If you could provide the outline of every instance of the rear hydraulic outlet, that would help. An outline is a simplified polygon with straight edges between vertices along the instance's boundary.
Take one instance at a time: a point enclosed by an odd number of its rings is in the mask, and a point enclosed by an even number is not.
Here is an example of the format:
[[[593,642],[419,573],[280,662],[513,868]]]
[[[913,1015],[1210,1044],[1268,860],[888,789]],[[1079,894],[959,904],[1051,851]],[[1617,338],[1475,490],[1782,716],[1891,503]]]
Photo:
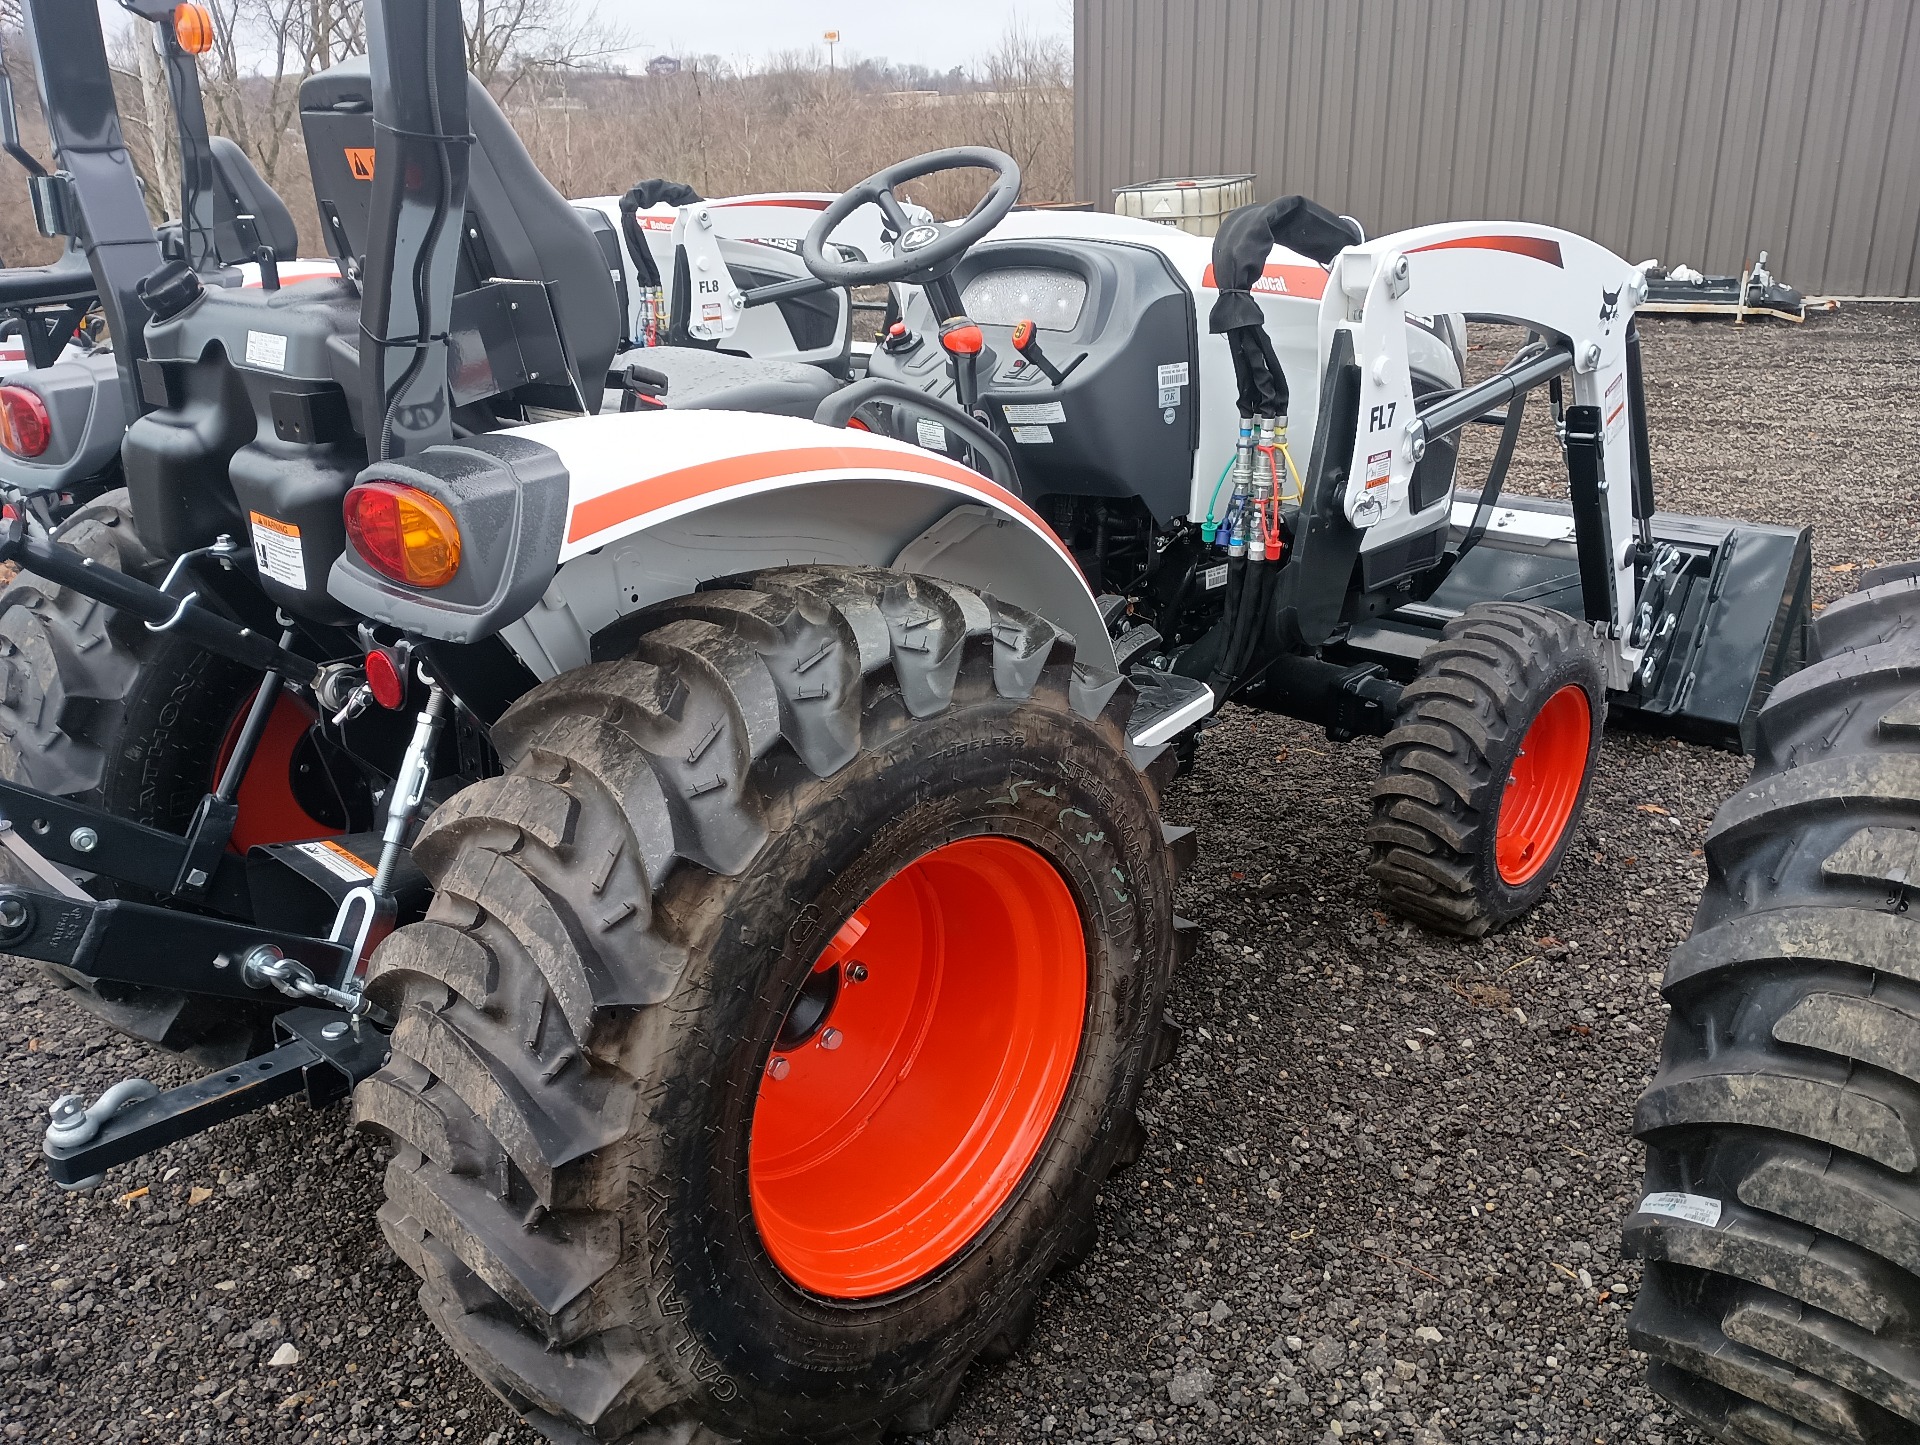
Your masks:
[[[1231,531],[1231,493],[1229,497],[1229,510],[1219,522],[1215,518],[1215,508],[1221,491],[1231,476],[1237,482],[1249,473],[1252,442],[1251,419],[1242,417],[1234,456],[1223,470],[1210,498],[1206,518],[1201,528],[1204,545],[1225,547]]]
[[[1272,532],[1271,519],[1275,491],[1271,469],[1263,466],[1253,466],[1250,461],[1249,489],[1252,513],[1247,529],[1248,541],[1246,554],[1251,562],[1263,562],[1269,559],[1269,537]],[[1257,450],[1269,459],[1272,454],[1273,423],[1269,418],[1256,418],[1258,438]],[[1271,539],[1277,542],[1277,534]]]
[[[1255,440],[1255,424],[1253,418],[1243,418],[1237,443],[1232,476],[1232,488],[1225,522],[1226,548],[1230,558],[1245,558],[1248,550],[1247,508],[1253,477],[1253,463]]]

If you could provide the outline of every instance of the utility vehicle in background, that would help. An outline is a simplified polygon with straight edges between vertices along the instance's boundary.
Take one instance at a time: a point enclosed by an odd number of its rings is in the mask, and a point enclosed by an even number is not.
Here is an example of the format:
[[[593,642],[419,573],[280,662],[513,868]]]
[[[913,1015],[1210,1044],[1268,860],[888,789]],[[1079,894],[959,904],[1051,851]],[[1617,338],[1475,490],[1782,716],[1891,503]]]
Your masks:
[[[454,1350],[528,1421],[557,1441],[859,1441],[938,1425],[972,1363],[1017,1349],[1048,1273],[1091,1248],[1097,1191],[1140,1152],[1139,1089],[1173,1045],[1161,1002],[1193,931],[1173,916],[1173,885],[1195,837],[1160,822],[1160,796],[1205,722],[1229,699],[1386,740],[1368,837],[1386,898],[1430,926],[1473,935],[1518,915],[1547,887],[1572,838],[1607,714],[1738,746],[1770,687],[1799,663],[1807,612],[1804,532],[1655,513],[1633,315],[1640,273],[1581,237],[1523,224],[1446,225],[1372,239],[1299,197],[1236,213],[1213,244],[1105,216],[1012,217],[1019,171],[1002,153],[967,148],[901,162],[825,205],[797,245],[804,276],[742,275],[717,204],[686,200],[673,219],[669,329],[689,344],[635,348],[602,231],[544,182],[493,102],[465,73],[456,0],[369,0],[367,67],[312,77],[301,98],[318,207],[339,274],[294,287],[223,287],[113,225],[139,204],[108,88],[47,80],[105,72],[93,8],[25,0],[62,174],[45,187],[93,270],[131,418],[119,451],[126,481],[50,529],[14,496],[0,520],[0,556],[22,572],[0,603],[0,838],[19,881],[0,888],[0,948],[41,962],[120,1028],[218,1067],[165,1093],[140,1080],[56,1104],[44,1151],[67,1186],[278,1097],[353,1098],[356,1119],[395,1142],[378,1221]],[[894,313],[865,370],[729,352],[756,314],[869,284],[893,287]],[[1501,498],[1527,395],[1545,386],[1563,435],[1570,502]],[[899,194],[917,178],[965,166],[991,173],[980,205],[951,224],[917,216]],[[1456,316],[1517,321],[1536,337],[1487,380],[1462,375]],[[1492,419],[1501,438],[1477,492],[1455,480],[1457,434]],[[832,240],[861,208],[878,212],[873,250]]]

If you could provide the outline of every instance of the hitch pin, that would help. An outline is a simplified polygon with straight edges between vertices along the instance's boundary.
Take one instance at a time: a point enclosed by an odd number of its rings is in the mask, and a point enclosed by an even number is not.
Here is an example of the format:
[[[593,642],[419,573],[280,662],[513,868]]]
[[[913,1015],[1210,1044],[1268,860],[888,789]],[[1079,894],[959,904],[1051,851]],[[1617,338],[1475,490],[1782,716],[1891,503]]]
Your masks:
[[[319,982],[304,963],[286,956],[276,944],[260,943],[248,950],[240,959],[242,978],[249,986],[259,988],[271,987],[290,997],[309,999],[326,1004],[352,1016],[365,1018],[384,1026],[393,1021],[361,992],[337,989]]]
[[[355,686],[348,696],[344,704],[330,719],[331,725],[338,726],[361,713],[372,699],[372,691],[368,684],[362,683]]]

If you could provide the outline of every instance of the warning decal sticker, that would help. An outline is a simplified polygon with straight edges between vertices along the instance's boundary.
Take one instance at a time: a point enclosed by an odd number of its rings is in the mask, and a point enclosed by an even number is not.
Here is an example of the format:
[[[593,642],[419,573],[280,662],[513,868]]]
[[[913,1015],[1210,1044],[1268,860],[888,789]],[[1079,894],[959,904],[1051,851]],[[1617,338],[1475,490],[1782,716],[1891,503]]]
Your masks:
[[[1365,479],[1365,487],[1369,489],[1388,484],[1390,479],[1391,459],[1393,454],[1390,450],[1370,454],[1367,460]]]
[[[288,586],[304,590],[307,585],[300,529],[296,526],[267,516],[256,511],[249,514],[256,562],[261,575]]]
[[[310,858],[344,881],[361,884],[376,873],[376,868],[331,839],[298,844],[297,851]]]

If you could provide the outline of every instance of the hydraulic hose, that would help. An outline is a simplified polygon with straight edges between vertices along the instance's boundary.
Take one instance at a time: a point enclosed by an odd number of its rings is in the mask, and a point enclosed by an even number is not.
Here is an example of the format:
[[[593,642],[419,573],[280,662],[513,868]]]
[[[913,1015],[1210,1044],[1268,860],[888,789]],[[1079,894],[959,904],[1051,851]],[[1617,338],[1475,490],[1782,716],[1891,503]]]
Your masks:
[[[1237,683],[1246,676],[1263,631],[1262,623],[1271,597],[1276,565],[1269,561],[1249,564],[1245,596],[1230,659],[1232,682]]]

